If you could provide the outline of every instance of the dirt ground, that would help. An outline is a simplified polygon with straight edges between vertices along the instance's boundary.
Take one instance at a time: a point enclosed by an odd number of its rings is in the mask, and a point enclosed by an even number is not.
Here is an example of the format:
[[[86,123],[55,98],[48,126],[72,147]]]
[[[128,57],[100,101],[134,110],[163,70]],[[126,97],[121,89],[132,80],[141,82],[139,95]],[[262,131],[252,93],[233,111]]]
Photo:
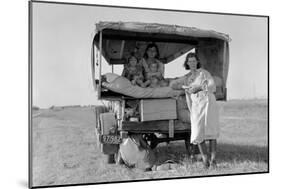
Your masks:
[[[105,163],[104,158],[97,146],[95,129],[95,118],[92,108],[88,107],[82,107],[58,109],[50,110],[46,109],[33,112],[32,131],[32,176],[33,186],[59,185],[63,184],[96,183],[131,180],[139,180],[163,178],[226,174],[264,172],[268,172],[268,108],[267,101],[263,100],[234,100],[226,102],[219,102],[220,108],[220,127],[221,133],[218,142],[218,167],[215,169],[203,170],[200,162],[191,163],[187,160],[185,147],[183,141],[171,142],[169,145],[165,144],[161,144],[155,149],[159,157],[171,159],[175,159],[181,162],[175,169],[167,171],[161,171],[145,172],[135,169],[129,169],[119,165]]]

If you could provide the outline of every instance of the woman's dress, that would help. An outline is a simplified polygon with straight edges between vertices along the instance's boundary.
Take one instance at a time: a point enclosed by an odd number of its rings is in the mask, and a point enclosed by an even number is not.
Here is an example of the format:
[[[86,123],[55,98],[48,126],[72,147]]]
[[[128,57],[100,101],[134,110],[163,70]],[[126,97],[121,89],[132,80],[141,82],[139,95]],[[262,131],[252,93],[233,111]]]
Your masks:
[[[218,108],[215,97],[213,93],[215,92],[216,88],[215,83],[210,73],[203,69],[198,69],[197,73],[195,78],[192,78],[190,73],[172,82],[170,86],[178,89],[182,87],[182,85],[189,86],[202,86],[203,90],[196,93],[190,94],[186,91],[186,100],[188,107],[190,111],[191,127],[191,134],[190,143],[197,144],[209,139],[217,139],[219,136],[219,117]]]

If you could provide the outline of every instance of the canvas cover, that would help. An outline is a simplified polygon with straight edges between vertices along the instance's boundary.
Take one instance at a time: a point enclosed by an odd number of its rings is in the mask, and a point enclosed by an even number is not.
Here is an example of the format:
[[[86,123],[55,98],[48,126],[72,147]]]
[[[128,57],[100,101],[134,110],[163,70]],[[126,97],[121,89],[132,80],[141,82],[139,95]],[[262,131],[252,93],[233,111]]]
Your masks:
[[[217,32],[213,30],[205,30],[194,27],[189,27],[176,25],[172,25],[155,23],[151,23],[131,22],[100,22],[96,24],[96,33],[97,33],[105,29],[119,30],[137,32],[151,33],[155,33],[174,34],[184,36],[188,36],[206,38],[215,38],[220,39],[226,41],[230,41],[230,39],[228,35],[223,33]]]
[[[99,49],[99,33],[102,32],[102,52],[103,56],[107,61],[109,63],[116,64],[111,60],[119,60],[126,59],[132,51],[136,51],[136,53],[139,57],[143,57],[144,52],[147,45],[152,42],[156,43],[159,49],[160,55],[159,59],[164,63],[169,63],[192,49],[196,46],[200,45],[199,41],[208,41],[212,40],[224,42],[229,42],[231,38],[226,34],[210,30],[205,30],[193,27],[187,27],[175,25],[152,23],[130,22],[100,22],[96,24],[94,42],[95,46]],[[121,64],[125,62],[120,61]]]
[[[100,46],[102,49],[101,54],[108,64],[126,64],[129,57],[133,51],[139,59],[143,58],[146,47],[152,42],[158,46],[159,52],[159,60],[165,64],[170,63],[194,48],[199,57],[202,67],[210,72],[215,77],[221,79],[222,83],[217,90],[216,98],[226,100],[226,87],[229,65],[229,45],[230,37],[226,34],[211,30],[205,30],[193,27],[152,23],[128,22],[100,22],[96,24],[93,44],[92,69],[93,80],[94,82],[97,76],[104,74],[102,71],[98,71],[102,65],[100,65],[100,56],[98,55],[100,51]],[[146,98],[151,98],[151,95],[149,91],[143,91],[143,96],[149,96]],[[166,95],[169,92],[168,88],[160,90],[164,90]],[[179,62],[179,67],[181,67],[183,63]],[[100,38],[102,39],[100,44]]]

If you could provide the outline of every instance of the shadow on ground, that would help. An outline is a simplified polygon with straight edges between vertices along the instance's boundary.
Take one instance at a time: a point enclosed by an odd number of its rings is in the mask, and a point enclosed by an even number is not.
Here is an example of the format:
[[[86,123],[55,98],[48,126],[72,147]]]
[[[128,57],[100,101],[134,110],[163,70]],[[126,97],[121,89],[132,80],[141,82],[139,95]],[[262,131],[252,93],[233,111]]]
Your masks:
[[[266,146],[243,145],[229,144],[218,144],[217,151],[217,161],[222,162],[247,162],[245,161],[253,162],[257,162],[255,163],[262,162],[267,163],[268,161],[268,147]],[[163,144],[165,145],[158,146],[155,150],[159,160],[157,161],[162,162],[163,162],[169,159],[173,159],[172,160],[181,162],[182,161],[187,157],[186,152],[187,152],[185,146],[183,142],[182,143],[178,142],[179,143],[174,143],[167,145]]]

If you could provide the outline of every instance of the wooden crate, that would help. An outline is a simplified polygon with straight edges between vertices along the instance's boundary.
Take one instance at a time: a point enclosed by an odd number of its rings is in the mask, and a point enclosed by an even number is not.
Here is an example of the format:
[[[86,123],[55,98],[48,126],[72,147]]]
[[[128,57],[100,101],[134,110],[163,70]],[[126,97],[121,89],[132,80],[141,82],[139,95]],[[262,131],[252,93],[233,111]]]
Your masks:
[[[141,121],[163,120],[177,119],[176,100],[174,99],[144,99],[140,101],[140,113]]]

